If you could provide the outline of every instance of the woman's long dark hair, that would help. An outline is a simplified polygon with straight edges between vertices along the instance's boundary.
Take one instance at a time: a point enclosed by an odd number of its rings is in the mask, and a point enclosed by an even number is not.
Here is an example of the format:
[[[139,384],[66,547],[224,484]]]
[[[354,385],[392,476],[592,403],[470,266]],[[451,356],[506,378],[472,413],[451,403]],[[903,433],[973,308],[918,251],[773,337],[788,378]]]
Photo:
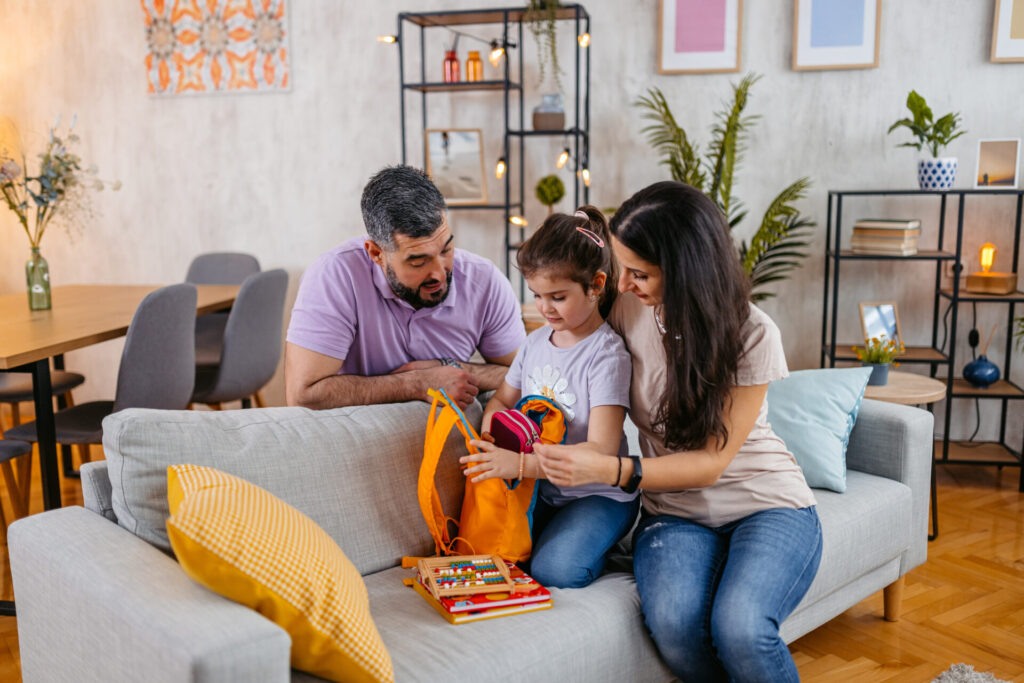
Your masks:
[[[716,205],[698,190],[682,183],[665,181],[644,188],[627,200],[612,217],[610,230],[618,240],[644,260],[659,267],[662,274],[662,301],[663,343],[668,364],[666,388],[653,415],[652,427],[663,433],[666,447],[686,451],[703,448],[712,435],[723,446],[729,435],[723,418],[730,392],[735,385],[738,362],[744,350],[743,328],[749,316],[750,283],[740,264],[725,218]]]
[[[587,217],[558,213],[551,214],[531,237],[522,245],[517,254],[517,265],[526,278],[539,271],[549,271],[581,285],[585,293],[591,289],[594,278],[599,271],[605,272],[607,277],[603,288],[599,294],[599,310],[603,318],[607,317],[617,292],[618,270],[610,242],[610,234],[607,222],[600,210],[588,205],[577,209]],[[590,235],[579,230],[586,230]]]

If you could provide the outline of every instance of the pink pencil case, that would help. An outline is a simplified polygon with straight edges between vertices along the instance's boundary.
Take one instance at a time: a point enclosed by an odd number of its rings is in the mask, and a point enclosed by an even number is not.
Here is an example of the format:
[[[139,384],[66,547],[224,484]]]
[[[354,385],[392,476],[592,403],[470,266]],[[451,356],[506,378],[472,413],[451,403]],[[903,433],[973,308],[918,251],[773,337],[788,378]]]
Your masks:
[[[497,411],[492,417],[490,431],[496,445],[502,448],[515,452],[531,453],[533,449],[533,444],[540,439],[540,431],[538,425],[522,412],[516,409]]]

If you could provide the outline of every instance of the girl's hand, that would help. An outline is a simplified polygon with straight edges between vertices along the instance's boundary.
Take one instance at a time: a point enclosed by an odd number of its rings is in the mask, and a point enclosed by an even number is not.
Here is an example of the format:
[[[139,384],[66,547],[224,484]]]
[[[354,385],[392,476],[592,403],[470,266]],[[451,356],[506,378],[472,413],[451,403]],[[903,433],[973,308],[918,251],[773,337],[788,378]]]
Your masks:
[[[533,448],[546,478],[553,483],[560,486],[576,486],[589,483],[599,483],[610,485],[617,472],[618,464],[615,456],[603,454],[586,445],[551,445],[535,443]]]
[[[481,453],[467,455],[460,458],[460,464],[474,464],[464,470],[464,476],[472,477],[471,481],[475,483],[494,478],[511,479],[517,479],[519,472],[520,454],[506,449],[499,448],[490,442],[481,439],[470,441]]]

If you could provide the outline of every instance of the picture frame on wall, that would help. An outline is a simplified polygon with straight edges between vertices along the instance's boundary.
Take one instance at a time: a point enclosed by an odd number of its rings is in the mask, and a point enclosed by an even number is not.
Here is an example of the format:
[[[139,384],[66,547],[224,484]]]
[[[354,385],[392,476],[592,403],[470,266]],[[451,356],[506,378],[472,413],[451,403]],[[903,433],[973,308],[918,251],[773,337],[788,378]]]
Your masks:
[[[864,337],[865,343],[875,337],[895,340],[898,346],[903,344],[896,302],[888,301],[886,302],[863,302],[859,304],[861,325]]]
[[[879,61],[881,0],[794,0],[794,15],[792,69],[797,70],[817,70],[877,68]]]
[[[658,58],[657,71],[661,74],[698,74],[739,72],[741,65],[742,0],[660,0],[658,19]]]
[[[1019,180],[1021,138],[1006,138],[1004,139],[979,139],[974,188],[979,189],[1013,189],[1018,187]]]
[[[426,150],[426,171],[449,205],[487,204],[487,188],[482,145],[482,134],[480,129],[426,129],[424,135]]]
[[[994,15],[991,54],[991,62],[1024,62],[1024,0],[996,0]]]

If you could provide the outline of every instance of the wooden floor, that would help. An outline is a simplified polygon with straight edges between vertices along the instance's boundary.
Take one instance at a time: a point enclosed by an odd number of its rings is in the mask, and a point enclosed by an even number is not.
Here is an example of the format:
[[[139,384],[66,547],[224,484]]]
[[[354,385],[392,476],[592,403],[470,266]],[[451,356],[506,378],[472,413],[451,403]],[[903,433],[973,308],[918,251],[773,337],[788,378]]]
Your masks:
[[[1024,683],[1024,494],[1017,492],[1018,468],[940,466],[938,471],[940,536],[930,544],[928,562],[908,574],[903,603],[903,618],[897,623],[884,622],[881,591],[833,620],[792,644],[791,650],[803,680],[813,682],[927,682],[954,663],[963,662],[1003,679]],[[20,681],[16,618],[0,617],[0,681]],[[10,600],[11,588],[6,545],[0,549],[0,595]],[[62,498],[65,505],[82,504],[79,481],[62,479]],[[36,465],[31,512],[41,511],[42,505]],[[93,447],[93,458],[102,457],[100,447]],[[10,510],[4,490],[2,503]]]

